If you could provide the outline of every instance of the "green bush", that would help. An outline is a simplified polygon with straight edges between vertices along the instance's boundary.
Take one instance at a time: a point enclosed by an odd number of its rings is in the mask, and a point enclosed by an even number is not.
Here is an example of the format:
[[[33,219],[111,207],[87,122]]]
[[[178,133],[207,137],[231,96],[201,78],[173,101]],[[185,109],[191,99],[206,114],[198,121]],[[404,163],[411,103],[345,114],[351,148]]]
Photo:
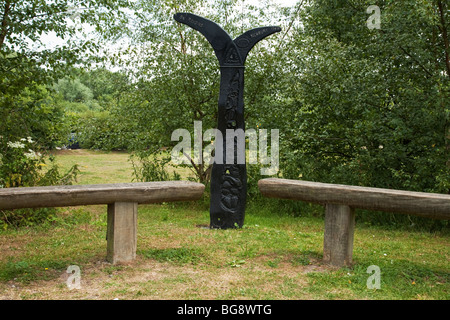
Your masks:
[[[76,115],[72,114],[74,131],[77,135],[77,139],[83,149],[95,149],[108,151],[113,150],[126,150],[128,147],[128,143],[126,137],[122,132],[123,127],[119,120],[114,117],[109,111],[89,111]]]
[[[175,171],[171,173],[166,168],[167,164],[170,160],[170,158],[161,157],[161,154],[159,157],[154,155],[147,156],[140,154],[134,154],[130,157],[131,163],[132,161],[134,179],[141,182],[156,181],[181,180],[181,176]]]
[[[46,86],[30,83],[29,86],[16,93],[11,94],[6,91],[0,94],[0,125],[0,136],[7,141],[19,141],[22,137],[32,136],[34,141],[38,142],[40,147],[50,149],[60,145],[66,142],[69,131],[69,127],[65,113],[57,98]]]
[[[45,156],[42,152],[37,152],[37,146],[31,137],[22,138],[17,141],[8,141],[0,137],[0,188],[41,186],[48,185],[64,185],[71,184],[76,178],[79,171],[77,164],[73,166],[66,172],[61,174],[59,166],[56,163],[54,157],[49,156],[47,165]],[[51,218],[56,213],[55,209],[41,208],[39,209],[24,209],[8,211],[2,210],[0,216],[0,227],[5,229],[10,225],[17,227],[40,223]]]

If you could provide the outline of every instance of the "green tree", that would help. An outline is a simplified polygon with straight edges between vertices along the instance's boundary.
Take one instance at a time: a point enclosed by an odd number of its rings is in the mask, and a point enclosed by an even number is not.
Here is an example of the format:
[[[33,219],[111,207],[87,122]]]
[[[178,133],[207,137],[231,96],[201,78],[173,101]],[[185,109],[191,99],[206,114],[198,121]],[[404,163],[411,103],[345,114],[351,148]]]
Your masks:
[[[126,113],[127,107],[127,103],[122,102],[129,96],[133,94],[134,90],[130,83],[128,75],[121,71],[114,72],[102,67],[90,70],[81,70],[78,76],[78,78],[83,87],[88,88],[92,95],[92,99],[88,104],[90,109],[73,115],[74,119],[73,132],[77,132],[78,140],[83,148],[90,148],[106,150],[127,150],[129,145],[128,137],[133,136],[132,129],[127,127],[129,124]]]
[[[7,94],[0,95],[0,117],[2,117],[0,124],[0,135],[7,141],[13,141],[18,140],[26,136],[32,137],[40,146],[40,148],[53,148],[65,142],[68,135],[69,128],[65,120],[65,114],[64,110],[57,101],[57,98],[43,85],[32,84],[22,90],[17,94],[13,96]]]
[[[450,79],[448,53],[448,4],[443,1],[377,1],[381,11],[381,29],[369,29],[366,24],[369,15],[366,11],[372,1],[327,1],[317,0],[308,2],[301,12],[302,25],[293,32],[292,44],[296,47],[289,54],[294,66],[286,76],[291,79],[284,91],[294,101],[289,107],[295,109],[295,114],[286,120],[286,142],[283,162],[286,175],[319,181],[434,192],[446,192],[450,191],[449,150],[449,83]]]
[[[202,35],[188,27],[175,22],[173,15],[178,12],[189,12],[203,16],[217,22],[234,38],[250,28],[271,24],[277,20],[274,13],[269,16],[265,7],[248,6],[241,1],[205,1],[201,0],[167,1],[136,1],[134,9],[136,13],[131,70],[134,70],[133,77],[136,81],[136,89],[126,102],[122,118],[127,118],[127,127],[132,129],[133,134],[130,138],[130,149],[134,150],[144,158],[148,155],[157,152],[163,147],[173,147],[177,142],[170,141],[174,129],[183,128],[193,131],[193,121],[201,121],[204,130],[217,127],[217,108],[219,89],[219,65],[210,45]],[[253,48],[247,60],[245,101],[247,122],[248,126],[256,129],[259,115],[272,106],[265,96],[273,94],[276,74],[272,68],[276,62],[273,50],[278,36],[274,36]],[[190,167],[198,180],[207,183],[209,179],[209,165],[192,163]]]
[[[66,173],[61,175],[58,167],[53,161],[51,166],[45,167],[43,149],[52,148],[67,137],[68,126],[65,111],[58,102],[58,98],[48,89],[58,79],[63,78],[70,73],[73,66],[90,61],[98,62],[105,58],[99,52],[102,47],[101,38],[89,39],[78,37],[84,23],[94,27],[104,40],[120,33],[120,25],[126,22],[126,18],[120,9],[130,6],[127,0],[101,0],[97,1],[85,0],[1,0],[0,5],[0,116],[2,120],[0,124],[0,187],[13,187],[58,184],[70,184],[77,174],[76,165]],[[2,212],[1,225],[39,222],[48,218],[53,211],[45,209],[33,210],[29,209],[11,212]],[[66,40],[62,45],[50,46],[44,43],[45,36],[53,35]],[[33,148],[25,143],[33,143]],[[20,223],[12,222],[19,219]]]
[[[55,85],[55,90],[62,95],[64,99],[70,102],[87,102],[93,100],[93,94],[92,90],[85,85],[77,78],[73,80],[67,78],[63,78],[58,81]]]
[[[120,70],[118,71],[111,71],[102,66],[91,70],[86,70],[80,74],[79,78],[82,83],[92,91],[93,96],[92,98],[98,102],[104,109],[109,109],[118,104],[122,97],[128,93],[131,89],[129,76],[124,72]]]
[[[117,33],[120,25],[126,22],[126,18],[120,9],[129,6],[128,1],[122,0],[102,1],[74,0],[57,0],[51,1],[29,0],[5,0],[0,2],[0,104],[3,118],[8,125],[2,125],[0,132],[6,139],[8,134],[14,133],[8,128],[17,127],[29,130],[21,134],[32,135],[34,130],[33,125],[37,123],[38,114],[43,107],[43,100],[27,100],[27,108],[22,108],[20,103],[16,101],[18,97],[24,96],[29,97],[38,96],[43,85],[50,85],[70,72],[71,67],[78,63],[89,61],[94,57],[98,60],[103,57],[99,53],[95,56],[91,54],[98,53],[101,48],[101,39],[91,40],[78,37],[79,31],[82,24],[88,24],[95,27],[97,32],[105,38]],[[44,43],[45,35],[51,34],[66,40],[62,45],[52,47]],[[11,136],[9,140],[13,140],[21,136]],[[14,123],[14,119],[19,119],[21,123]],[[36,94],[32,94],[32,90],[37,90]],[[63,122],[63,117],[58,120]]]

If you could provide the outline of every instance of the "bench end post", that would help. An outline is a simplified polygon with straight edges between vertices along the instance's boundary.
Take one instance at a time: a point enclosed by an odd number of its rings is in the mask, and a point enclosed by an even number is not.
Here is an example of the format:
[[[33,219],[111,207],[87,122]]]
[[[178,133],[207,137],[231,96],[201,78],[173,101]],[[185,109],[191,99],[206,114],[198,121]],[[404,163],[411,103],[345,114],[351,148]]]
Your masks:
[[[328,264],[340,267],[352,265],[353,241],[354,236],[355,218],[354,209],[346,205],[325,204],[325,223],[324,238],[323,261]]]
[[[107,261],[113,264],[133,261],[136,257],[137,231],[137,203],[133,202],[116,202],[108,205],[107,214]]]

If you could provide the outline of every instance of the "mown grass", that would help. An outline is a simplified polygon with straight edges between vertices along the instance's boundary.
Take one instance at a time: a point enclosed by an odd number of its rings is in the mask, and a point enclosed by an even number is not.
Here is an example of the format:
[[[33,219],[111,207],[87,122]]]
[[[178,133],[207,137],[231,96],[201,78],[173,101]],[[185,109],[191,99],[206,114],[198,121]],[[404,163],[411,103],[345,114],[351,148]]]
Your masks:
[[[322,264],[323,234],[323,219],[310,215],[294,216],[275,200],[265,199],[258,203],[249,203],[243,229],[219,230],[206,228],[209,223],[208,202],[207,198],[196,202],[139,206],[137,260],[131,264],[113,265],[106,262],[106,206],[93,206],[61,209],[54,221],[32,227],[0,231],[0,298],[7,299],[265,299],[450,299],[450,261],[449,234],[444,231],[433,232],[377,227],[357,223],[354,245],[354,265],[350,268],[332,268]],[[95,183],[100,176],[104,182],[125,182],[131,169],[126,154],[116,153],[87,153],[78,157],[87,167],[78,183]],[[81,289],[69,290],[66,282],[68,275],[66,271],[69,265],[78,265],[81,270]],[[370,275],[366,269],[371,265],[378,265],[381,271],[381,289],[369,289],[366,284]],[[78,158],[72,154],[58,155],[58,160],[68,166]],[[104,160],[113,163],[106,171]],[[125,170],[115,172],[114,166]]]
[[[77,180],[74,184],[95,184],[110,183],[131,182],[133,178],[132,171],[132,164],[129,160],[129,154],[125,152],[109,152],[78,149],[74,150],[65,150],[57,151],[53,153],[56,156],[58,165],[61,167],[62,171],[67,170],[74,165],[77,164],[80,170]]]

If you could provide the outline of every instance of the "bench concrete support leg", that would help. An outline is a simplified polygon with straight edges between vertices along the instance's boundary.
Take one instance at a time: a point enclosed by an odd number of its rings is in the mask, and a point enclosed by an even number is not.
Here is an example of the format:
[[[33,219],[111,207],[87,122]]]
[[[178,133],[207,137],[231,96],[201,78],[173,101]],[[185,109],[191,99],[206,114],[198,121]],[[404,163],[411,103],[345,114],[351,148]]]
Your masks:
[[[136,258],[137,230],[137,203],[129,202],[117,202],[112,204],[108,204],[107,219],[107,261],[113,264],[124,262],[130,262]]]
[[[324,240],[323,259],[325,263],[339,267],[346,266],[351,266],[352,262],[352,258],[355,218],[354,209],[348,206],[344,205],[327,204],[325,207],[325,219]]]

